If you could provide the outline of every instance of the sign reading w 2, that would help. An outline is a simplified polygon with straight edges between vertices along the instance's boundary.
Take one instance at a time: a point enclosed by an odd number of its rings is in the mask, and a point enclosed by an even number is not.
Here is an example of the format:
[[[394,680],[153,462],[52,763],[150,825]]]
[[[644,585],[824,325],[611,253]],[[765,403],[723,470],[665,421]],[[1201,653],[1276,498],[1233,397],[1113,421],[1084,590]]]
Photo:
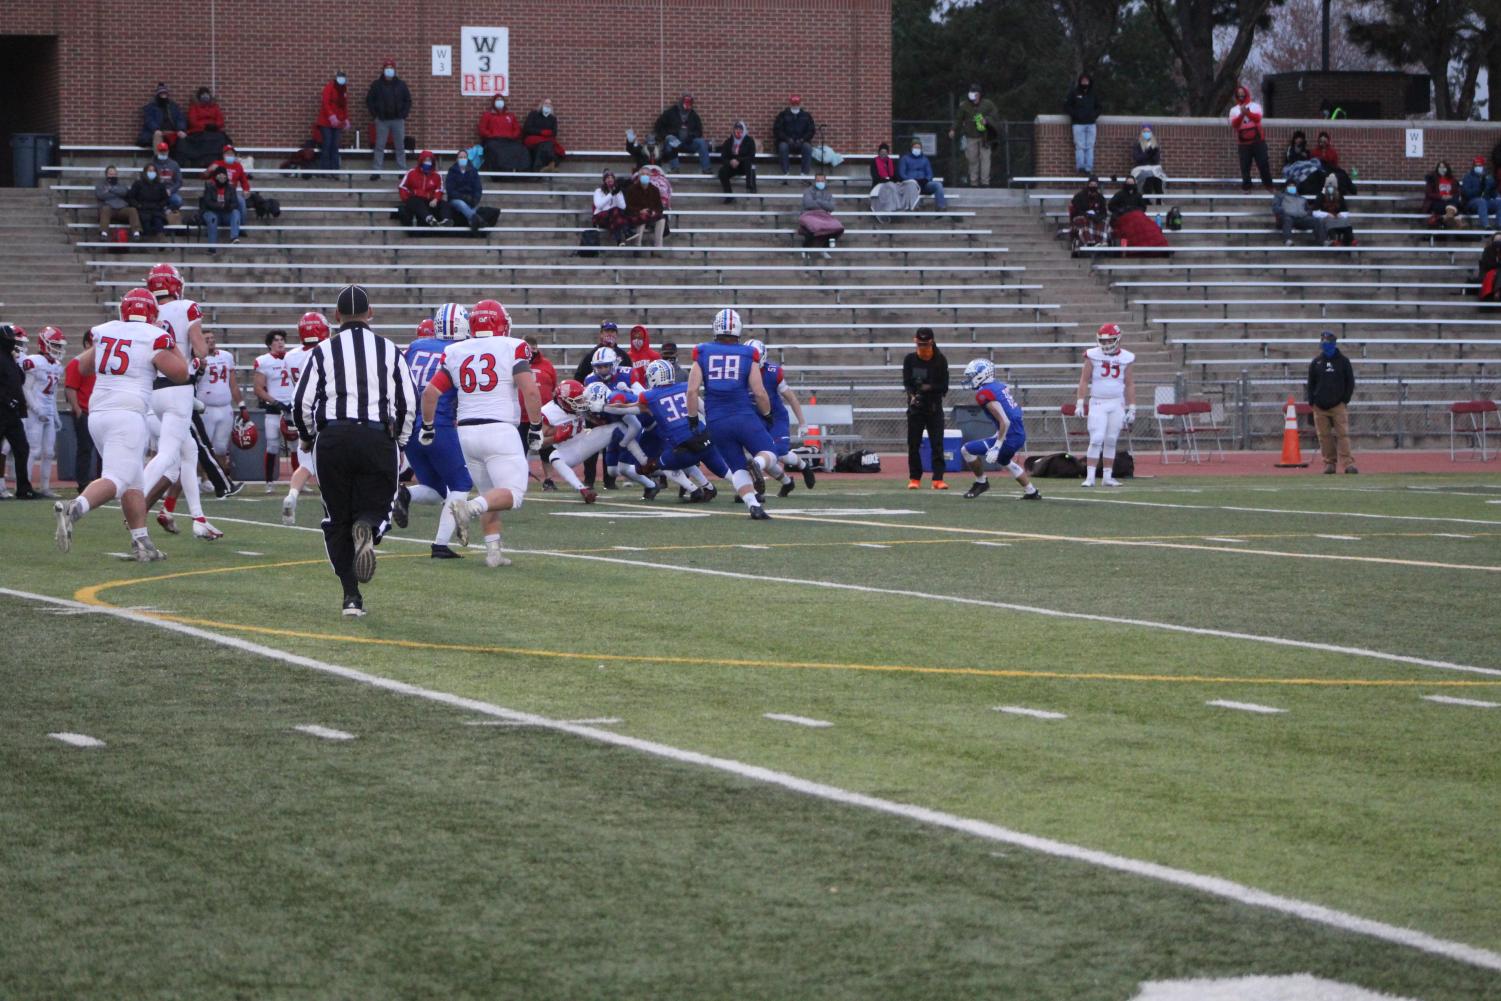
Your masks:
[[[461,28],[461,59],[460,64],[461,92],[463,96],[480,96],[509,95],[509,54],[508,29],[504,27],[466,27]]]

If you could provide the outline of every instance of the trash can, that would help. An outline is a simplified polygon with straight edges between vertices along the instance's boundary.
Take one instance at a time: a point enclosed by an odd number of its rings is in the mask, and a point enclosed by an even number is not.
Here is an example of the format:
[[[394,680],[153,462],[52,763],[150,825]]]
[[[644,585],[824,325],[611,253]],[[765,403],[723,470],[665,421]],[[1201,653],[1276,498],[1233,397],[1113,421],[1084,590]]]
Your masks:
[[[42,169],[52,165],[56,144],[56,137],[50,134],[18,133],[11,137],[13,187],[37,187]]]

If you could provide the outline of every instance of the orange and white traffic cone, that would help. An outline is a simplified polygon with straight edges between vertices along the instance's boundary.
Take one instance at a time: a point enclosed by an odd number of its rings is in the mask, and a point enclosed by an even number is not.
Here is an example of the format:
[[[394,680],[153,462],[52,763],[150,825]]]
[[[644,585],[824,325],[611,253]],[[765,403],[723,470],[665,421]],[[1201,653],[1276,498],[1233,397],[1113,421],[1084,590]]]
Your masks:
[[[1281,458],[1274,468],[1305,468],[1310,464],[1302,460],[1299,439],[1296,408],[1293,398],[1289,396],[1286,406]]]

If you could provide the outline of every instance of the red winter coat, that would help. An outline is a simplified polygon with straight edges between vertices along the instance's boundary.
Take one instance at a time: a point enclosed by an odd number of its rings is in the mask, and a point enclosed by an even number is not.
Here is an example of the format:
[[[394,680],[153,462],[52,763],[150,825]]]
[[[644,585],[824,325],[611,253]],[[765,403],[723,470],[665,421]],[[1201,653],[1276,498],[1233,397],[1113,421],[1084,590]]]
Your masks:
[[[323,89],[317,125],[321,127],[344,128],[349,127],[349,117],[347,97],[347,86],[341,86],[330,79]]]
[[[645,385],[645,369],[649,362],[662,359],[660,353],[651,347],[649,330],[643,325],[637,324],[630,330],[630,347],[628,353],[631,364],[633,381]]]
[[[521,126],[516,116],[509,111],[496,111],[492,108],[481,116],[478,127],[478,135],[481,140],[496,139],[506,139],[517,140],[521,139]]]
[[[204,180],[212,177],[216,170],[221,168],[226,171],[229,177],[229,183],[231,187],[239,187],[247,194],[251,191],[251,186],[242,163],[238,161],[233,164],[228,164],[221,159],[213,161],[203,173]]]
[[[1320,147],[1316,145],[1312,152],[1314,156],[1324,163],[1326,168],[1330,169],[1339,168],[1339,155],[1337,149],[1331,144]]]
[[[1251,145],[1265,140],[1262,124],[1263,112],[1258,102],[1248,101],[1244,104],[1237,104],[1230,110],[1229,123],[1240,145]]]
[[[187,109],[188,132],[192,134],[207,131],[226,132],[226,127],[223,112],[217,102],[203,103],[195,100]]]
[[[443,175],[435,169],[430,172],[424,172],[418,166],[408,171],[398,188],[402,200],[412,197],[417,197],[427,202],[437,197],[441,202],[444,196],[443,185]]]
[[[542,404],[545,405],[552,400],[558,382],[556,369],[550,361],[535,352],[530,363],[532,372],[535,378]],[[527,423],[540,423],[540,415],[530,415],[523,401],[522,406],[523,421]]]

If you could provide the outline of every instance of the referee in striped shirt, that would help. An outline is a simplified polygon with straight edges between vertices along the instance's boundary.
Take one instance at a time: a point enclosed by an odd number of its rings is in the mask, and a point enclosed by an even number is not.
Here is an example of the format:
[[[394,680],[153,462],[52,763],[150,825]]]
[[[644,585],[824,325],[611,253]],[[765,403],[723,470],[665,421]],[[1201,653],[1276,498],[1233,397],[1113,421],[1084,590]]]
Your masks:
[[[294,397],[294,420],[303,442],[312,441],[325,514],[322,524],[328,557],[344,589],[343,615],[357,617],[365,615],[359,584],[370,582],[376,570],[375,546],[389,527],[392,504],[398,488],[399,451],[412,432],[417,402],[407,362],[395,343],[374,333],[368,324],[373,314],[364,288],[350,284],[339,293],[336,308],[338,331],[315,349],[306,363]]]

